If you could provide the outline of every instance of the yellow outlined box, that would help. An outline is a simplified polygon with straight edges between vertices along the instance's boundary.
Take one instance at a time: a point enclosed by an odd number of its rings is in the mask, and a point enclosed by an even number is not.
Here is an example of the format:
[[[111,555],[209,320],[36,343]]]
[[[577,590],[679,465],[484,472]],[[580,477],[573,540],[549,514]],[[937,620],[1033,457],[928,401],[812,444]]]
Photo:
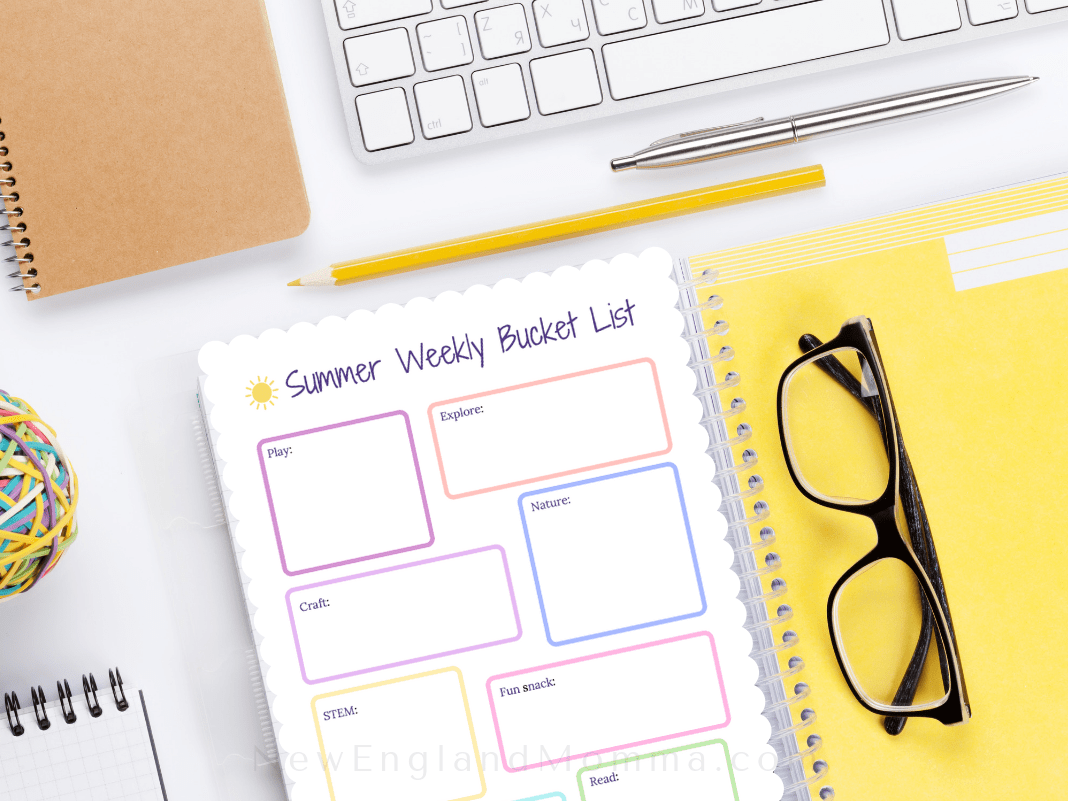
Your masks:
[[[440,669],[321,694],[312,698],[310,706],[315,722],[318,743],[331,800],[338,801],[331,772],[341,764],[341,759],[335,764],[327,750],[321,724],[333,710],[321,710],[318,705],[324,700],[433,677],[448,673],[455,674],[467,724],[472,758],[478,773],[480,791],[472,795],[463,795],[447,799],[441,797],[440,801],[472,801],[486,795],[487,788],[468,698],[461,670],[453,666]],[[359,751],[360,743],[346,744],[346,748],[355,748],[354,767],[358,770]],[[343,708],[346,716],[358,716],[359,708],[358,704]],[[394,765],[400,765],[396,752],[387,753],[395,757]],[[382,764],[385,771],[387,752],[383,752]],[[424,751],[424,777],[426,767],[425,760],[426,754]],[[421,711],[421,719],[426,720]]]

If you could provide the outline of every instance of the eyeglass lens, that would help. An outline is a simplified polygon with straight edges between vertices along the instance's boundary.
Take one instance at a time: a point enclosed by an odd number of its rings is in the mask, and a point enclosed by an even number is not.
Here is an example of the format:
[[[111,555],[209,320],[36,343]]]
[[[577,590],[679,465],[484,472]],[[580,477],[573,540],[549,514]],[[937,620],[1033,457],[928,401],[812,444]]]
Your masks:
[[[911,568],[903,561],[887,557],[852,577],[840,590],[834,601],[834,626],[845,666],[852,677],[854,686],[875,705],[905,710],[921,708],[941,702],[948,695],[948,688],[943,682],[939,658],[930,658],[943,647],[936,627],[925,626],[923,616],[931,610],[922,603],[919,583]],[[932,637],[914,698],[900,697],[899,688],[914,649],[924,636]]]
[[[880,422],[884,418],[882,400],[870,366],[862,354],[853,348],[841,348],[822,358],[835,359],[859,382],[864,401],[857,400],[821,367],[817,358],[806,362],[791,375],[784,401],[784,419],[789,439],[789,455],[799,476],[813,494],[840,503],[868,502],[879,498],[887,487],[889,476],[889,461]]]

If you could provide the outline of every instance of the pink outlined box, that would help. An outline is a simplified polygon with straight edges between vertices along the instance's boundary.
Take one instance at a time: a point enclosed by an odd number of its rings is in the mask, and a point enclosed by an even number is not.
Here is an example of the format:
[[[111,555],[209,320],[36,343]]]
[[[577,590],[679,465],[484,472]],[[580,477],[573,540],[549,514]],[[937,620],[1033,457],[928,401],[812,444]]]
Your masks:
[[[656,366],[652,359],[643,358],[433,403],[427,411],[445,495],[457,499],[636,461],[668,453],[673,446]]]
[[[501,762],[507,772],[513,773],[655,743],[726,727],[731,719],[725,687],[712,633],[705,631],[492,676],[486,684]],[[509,765],[502,727],[501,700],[518,697],[528,704],[526,713],[539,719],[528,730],[535,733],[539,726],[552,733],[555,742],[539,741],[539,756],[550,755],[558,748],[561,756],[518,766]],[[641,684],[622,691],[612,683],[647,678],[648,672],[634,656],[661,650],[651,662],[662,659],[662,680],[649,690],[647,699],[640,696]],[[573,731],[605,712],[604,726],[619,738],[604,746],[581,747],[581,738],[590,734]],[[642,724],[655,730],[655,723],[632,724],[635,718],[663,713],[663,727],[673,730],[649,731],[649,736],[631,736],[631,731],[608,718],[623,706],[631,730]],[[554,685],[537,688],[532,692],[507,693],[530,680],[544,684],[552,679]],[[702,652],[707,641],[709,664],[699,664],[694,657]],[[709,689],[710,667],[714,669],[717,692]],[[520,752],[532,743],[512,743],[513,754]],[[585,708],[574,701],[588,696],[594,700]],[[696,718],[709,714],[716,719],[698,723]],[[566,694],[554,700],[553,692],[564,687]],[[509,686],[501,682],[515,678],[520,681]],[[564,738],[579,736],[580,745]],[[554,684],[561,675],[570,680]],[[583,678],[591,681],[588,687],[581,686]],[[583,666],[578,670],[566,670],[570,666]],[[628,674],[626,668],[642,668]],[[557,714],[566,707],[567,715]]]

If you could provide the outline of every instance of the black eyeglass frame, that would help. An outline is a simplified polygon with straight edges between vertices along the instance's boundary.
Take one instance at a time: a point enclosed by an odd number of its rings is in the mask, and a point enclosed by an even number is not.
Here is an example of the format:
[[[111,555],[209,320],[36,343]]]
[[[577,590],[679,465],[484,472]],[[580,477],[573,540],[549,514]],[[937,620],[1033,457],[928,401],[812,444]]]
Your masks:
[[[828,600],[827,616],[835,657],[851,691],[861,705],[876,714],[898,717],[927,717],[948,725],[966,723],[971,713],[956,640],[946,607],[934,589],[931,580],[912,547],[909,531],[903,531],[900,522],[903,442],[883,363],[871,321],[865,317],[856,317],[846,322],[836,337],[806,353],[788,366],[780,379],[777,396],[778,425],[787,467],[796,486],[806,498],[824,507],[868,517],[876,528],[877,540],[875,547],[848,569],[833,587]],[[786,401],[790,382],[800,369],[842,350],[854,350],[864,358],[869,369],[863,379],[874,382],[882,407],[882,415],[886,428],[886,451],[890,468],[886,487],[876,500],[847,502],[819,494],[807,484],[794,458],[786,415]],[[859,684],[845,655],[837,620],[837,609],[842,589],[853,579],[877,563],[887,559],[895,559],[905,564],[914,574],[924,598],[934,612],[933,622],[948,663],[948,674],[943,676],[946,694],[936,701],[904,707],[880,703],[868,695]]]

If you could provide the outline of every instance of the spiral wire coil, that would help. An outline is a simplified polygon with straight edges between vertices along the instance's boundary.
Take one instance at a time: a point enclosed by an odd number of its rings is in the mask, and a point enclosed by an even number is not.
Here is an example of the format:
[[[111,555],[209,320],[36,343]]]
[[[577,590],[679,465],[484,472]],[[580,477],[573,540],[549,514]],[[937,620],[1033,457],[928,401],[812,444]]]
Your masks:
[[[14,168],[12,162],[6,158],[10,153],[7,145],[0,144],[0,158],[4,159],[0,164],[0,198],[3,202],[3,211],[6,216],[6,222],[0,226],[0,231],[9,231],[11,239],[0,243],[0,247],[8,247],[14,251],[12,255],[3,258],[4,262],[15,265],[14,271],[8,274],[8,278],[25,279],[36,279],[38,275],[37,269],[31,266],[34,260],[34,254],[27,249],[31,246],[31,240],[24,235],[27,229],[26,222],[16,221],[23,216],[24,210],[19,204],[20,194],[12,189],[16,184],[16,179],[11,173]],[[32,284],[26,285],[22,279],[19,284],[11,287],[11,291],[19,291],[35,294],[41,291],[41,284],[35,280]],[[6,139],[6,134],[0,129],[0,143]]]
[[[735,424],[733,419],[745,413],[746,401],[739,396],[725,403],[723,393],[741,385],[742,376],[730,370],[718,381],[713,366],[734,358],[734,349],[724,344],[714,354],[710,339],[730,333],[729,323],[721,318],[706,326],[702,313],[721,310],[726,302],[715,293],[701,299],[698,292],[714,284],[719,277],[713,269],[693,276],[685,259],[676,263],[676,278],[680,292],[679,308],[687,324],[683,337],[691,347],[691,367],[699,379],[695,395],[703,405],[702,424],[711,436],[707,451],[717,466],[715,482],[723,494],[720,510],[728,520],[728,537],[735,552],[735,567],[742,584],[742,600],[746,607],[745,629],[752,633],[756,644],[751,654],[761,667],[762,678],[756,683],[767,699],[764,714],[772,724],[771,740],[780,758],[776,770],[785,783],[784,798],[810,799],[810,787],[825,782],[829,767],[824,760],[815,760],[808,774],[803,761],[816,753],[823,743],[818,734],[809,734],[801,743],[799,734],[816,722],[816,712],[810,708],[802,709],[795,724],[790,709],[810,696],[810,687],[803,682],[794,683],[791,696],[786,694],[786,680],[803,671],[804,661],[796,655],[789,658],[785,671],[779,668],[778,653],[794,648],[800,641],[795,631],[785,630],[777,643],[771,629],[793,618],[793,608],[782,602],[771,616],[768,603],[787,594],[786,580],[778,577],[771,580],[769,591],[764,591],[760,578],[780,570],[781,558],[771,548],[775,541],[775,530],[764,523],[772,515],[768,502],[756,499],[764,490],[763,478],[752,472],[759,460],[755,450],[746,448],[736,463],[733,449],[746,443],[754,435],[751,426],[744,422]],[[824,784],[817,793],[822,801],[834,798],[833,788]],[[754,541],[751,530],[760,525],[758,539]]]
[[[46,705],[48,701],[42,685],[30,689],[33,712],[33,720],[23,711],[17,693],[4,693],[5,711],[9,733],[16,738],[26,734],[26,723],[33,723],[41,730],[47,730],[56,722],[49,718]],[[106,697],[106,688],[101,692],[94,674],[82,675],[82,688],[86,707],[91,717],[100,717],[103,713],[100,696]],[[76,723],[78,719],[72,701],[76,696],[67,680],[56,681],[60,721],[68,725]],[[124,712],[130,708],[123,686],[121,674],[117,667],[108,671],[111,694],[118,712]]]

